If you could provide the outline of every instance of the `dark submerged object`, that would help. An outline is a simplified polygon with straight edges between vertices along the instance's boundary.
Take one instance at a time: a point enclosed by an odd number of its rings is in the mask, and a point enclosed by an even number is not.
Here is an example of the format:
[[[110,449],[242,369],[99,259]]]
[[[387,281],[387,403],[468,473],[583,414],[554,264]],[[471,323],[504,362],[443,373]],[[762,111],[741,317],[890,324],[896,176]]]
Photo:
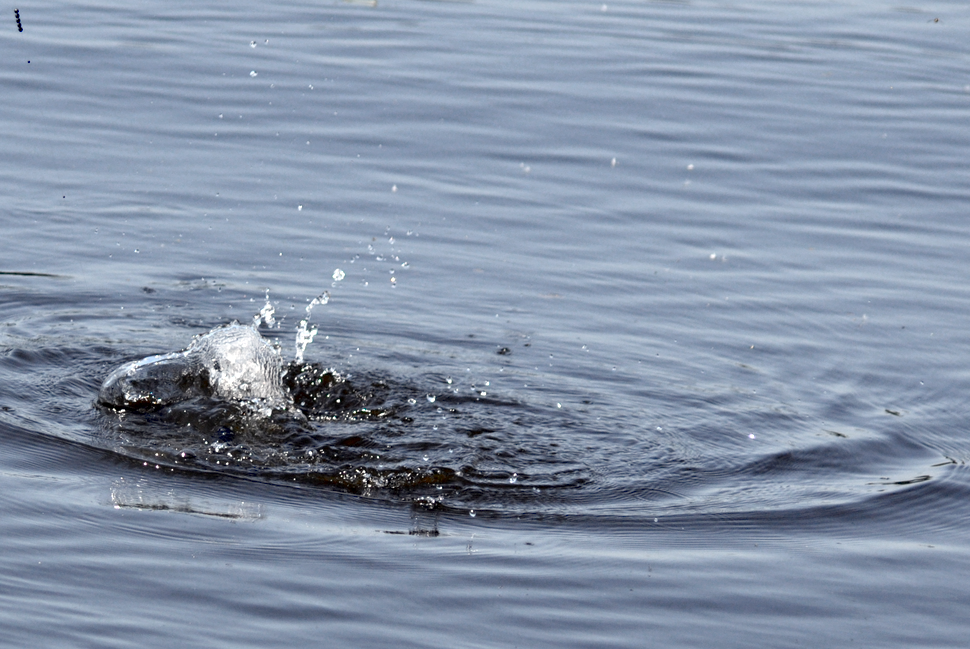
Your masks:
[[[253,327],[232,323],[196,337],[185,350],[126,363],[107,376],[98,396],[104,445],[149,467],[235,474],[269,481],[322,486],[364,495],[379,495],[437,506],[442,500],[474,507],[512,496],[534,498],[538,490],[580,485],[587,480],[585,468],[563,457],[554,436],[542,435],[561,427],[541,410],[486,395],[469,386],[462,394],[451,386],[431,399],[428,388],[364,371],[351,378],[312,362],[283,362],[277,348]],[[523,431],[535,433],[527,447],[521,443]]]

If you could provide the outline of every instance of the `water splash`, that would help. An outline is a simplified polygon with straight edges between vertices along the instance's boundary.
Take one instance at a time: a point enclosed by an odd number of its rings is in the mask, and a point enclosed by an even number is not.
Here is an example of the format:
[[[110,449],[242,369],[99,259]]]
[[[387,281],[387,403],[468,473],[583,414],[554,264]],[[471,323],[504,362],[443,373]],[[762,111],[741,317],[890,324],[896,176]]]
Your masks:
[[[275,318],[275,309],[269,299],[269,289],[266,292],[266,300],[265,304],[258,313],[253,318],[254,327],[258,328],[261,324],[265,324],[267,327],[271,328],[278,325],[278,324]]]
[[[108,407],[139,412],[151,411],[198,397],[207,397],[247,405],[252,410],[267,412],[288,407],[289,397],[282,384],[282,360],[278,351],[251,326],[232,322],[199,336],[183,351],[149,357],[123,365],[110,374],[104,382],[99,394],[99,402]]]
[[[330,302],[329,292],[308,302],[297,332],[297,360],[285,362],[277,345],[260,335],[258,325],[276,321],[270,298],[251,322],[226,324],[194,338],[185,350],[126,363],[106,378],[99,396],[99,444],[155,470],[180,469],[227,473],[289,484],[294,482],[373,497],[388,497],[439,506],[480,507],[509,497],[536,500],[530,489],[542,485],[544,499],[556,487],[568,490],[589,480],[585,467],[560,454],[561,439],[554,434],[522,444],[522,429],[555,432],[548,412],[496,397],[484,400],[478,394],[436,393],[427,380],[399,380],[385,373],[362,370],[346,376],[315,362],[304,362],[303,355],[318,329],[310,323],[314,307]],[[211,510],[207,506],[121,491],[113,501],[116,506],[175,510],[235,517],[236,511]]]
[[[303,362],[306,348],[312,341],[319,329],[315,326],[311,327],[309,323],[312,309],[316,305],[324,305],[328,303],[330,299],[330,292],[325,292],[314,299],[306,306],[306,315],[300,322],[297,328],[295,361],[299,364]]]

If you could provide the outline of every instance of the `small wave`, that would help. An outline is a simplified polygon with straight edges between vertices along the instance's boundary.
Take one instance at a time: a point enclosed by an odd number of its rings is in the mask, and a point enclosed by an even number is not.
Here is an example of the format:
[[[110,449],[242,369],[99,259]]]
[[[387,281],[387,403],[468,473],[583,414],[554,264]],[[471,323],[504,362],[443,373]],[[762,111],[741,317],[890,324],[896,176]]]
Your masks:
[[[266,338],[253,325],[225,324],[193,338],[186,332],[184,350],[137,358],[153,350],[143,332],[117,342],[89,324],[68,336],[52,325],[49,334],[28,336],[37,324],[26,315],[6,330],[0,361],[0,424],[113,452],[145,470],[236,477],[272,484],[296,485],[314,491],[333,491],[463,513],[583,517],[626,521],[719,520],[749,521],[868,516],[903,496],[931,498],[965,482],[964,456],[919,442],[926,436],[909,418],[873,411],[871,426],[844,427],[769,404],[754,409],[728,386],[701,399],[677,386],[631,395],[628,401],[590,389],[573,408],[538,404],[512,389],[509,381],[484,391],[473,379],[450,381],[467,367],[467,360],[442,360],[442,354],[418,352],[383,362],[356,358],[335,368],[316,362],[284,361],[279,350],[293,347],[293,334]],[[182,324],[163,332],[175,348]]]

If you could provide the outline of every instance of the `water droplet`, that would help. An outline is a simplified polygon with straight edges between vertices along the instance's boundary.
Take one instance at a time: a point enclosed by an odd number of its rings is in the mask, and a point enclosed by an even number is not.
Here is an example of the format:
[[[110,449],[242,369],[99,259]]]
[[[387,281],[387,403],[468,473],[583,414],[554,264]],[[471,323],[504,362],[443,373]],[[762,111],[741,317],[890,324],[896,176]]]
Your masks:
[[[436,396],[432,394],[428,394],[426,397],[428,402],[430,403],[434,403],[436,399]]]
[[[255,77],[257,76],[257,72],[255,71],[251,71],[250,74],[251,77]]]
[[[517,474],[515,473],[513,473],[511,477],[509,479],[509,483],[511,484],[515,484],[517,481]]]
[[[751,432],[748,436],[749,439],[756,439],[756,436],[752,433]]]
[[[338,268],[333,271],[332,277],[334,281],[341,281],[346,277],[345,272]]]
[[[398,185],[394,184],[391,189],[392,192],[397,192],[398,190],[397,186]]]
[[[269,299],[269,292],[267,289],[266,294],[266,300],[265,304],[260,311],[254,318],[254,324],[258,327],[261,322],[266,324],[268,327],[272,327],[276,322],[274,316],[275,310]]]
[[[617,160],[614,156],[611,161],[611,167],[615,167],[617,164]]]
[[[303,207],[303,205],[298,205],[298,211],[302,211]]]
[[[694,165],[692,164],[688,164],[687,166],[687,170],[690,171],[691,171],[694,169]]]
[[[309,323],[310,315],[312,310],[315,305],[324,305],[328,303],[330,298],[329,291],[324,293],[313,299],[306,308],[306,317],[299,324],[297,328],[295,361],[299,362],[303,362],[304,353],[306,348],[312,341],[318,331],[317,327],[310,328]]]
[[[445,379],[445,382],[450,385],[453,383],[453,379],[450,376]]]
[[[423,460],[424,462],[428,462],[429,460],[429,456],[426,454],[423,455]]]
[[[561,409],[562,408],[562,404],[558,402],[557,402],[556,406]]]
[[[470,509],[472,510],[469,510],[469,516],[473,518],[476,516],[476,513],[474,509]]]
[[[252,48],[256,48],[257,46],[257,45],[256,41],[251,41],[250,43],[250,47]]]

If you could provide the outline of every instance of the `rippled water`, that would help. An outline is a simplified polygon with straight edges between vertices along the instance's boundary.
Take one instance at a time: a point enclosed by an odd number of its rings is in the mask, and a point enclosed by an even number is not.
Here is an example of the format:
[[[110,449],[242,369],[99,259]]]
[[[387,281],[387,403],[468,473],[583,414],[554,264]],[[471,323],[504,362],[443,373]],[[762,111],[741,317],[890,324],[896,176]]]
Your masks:
[[[328,641],[356,646],[791,646],[818,643],[866,646],[959,646],[966,634],[967,496],[970,283],[966,266],[970,86],[966,7],[948,1],[927,9],[883,3],[400,2],[171,7],[101,3],[24,5],[0,33],[2,233],[0,240],[0,628],[10,646],[127,646],[132,639],[184,646],[260,646]],[[283,395],[221,389],[215,378],[237,346],[177,377],[175,396],[122,404],[98,392],[116,369],[147,357],[179,353],[231,322],[255,323],[278,362]]]

